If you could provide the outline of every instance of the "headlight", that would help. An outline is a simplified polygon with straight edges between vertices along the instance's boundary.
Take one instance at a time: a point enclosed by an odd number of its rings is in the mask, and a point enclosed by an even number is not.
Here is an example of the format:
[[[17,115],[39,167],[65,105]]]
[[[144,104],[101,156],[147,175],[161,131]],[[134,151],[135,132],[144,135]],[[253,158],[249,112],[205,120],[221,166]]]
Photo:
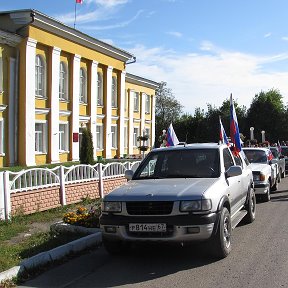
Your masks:
[[[198,211],[204,211],[211,210],[212,206],[211,200],[209,199],[204,199],[200,200],[186,201],[181,201],[180,204],[180,210],[181,212]]]
[[[105,212],[120,212],[122,211],[122,207],[121,202],[115,202],[105,201],[103,202],[102,203],[102,211]]]

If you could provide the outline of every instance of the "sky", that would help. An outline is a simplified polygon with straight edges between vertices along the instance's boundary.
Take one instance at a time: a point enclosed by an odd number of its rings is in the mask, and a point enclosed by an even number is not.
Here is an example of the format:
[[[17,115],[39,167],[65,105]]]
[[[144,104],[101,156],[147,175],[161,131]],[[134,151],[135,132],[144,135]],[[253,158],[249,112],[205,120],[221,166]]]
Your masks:
[[[75,5],[76,0],[0,0],[0,10],[5,11],[31,8],[37,10],[69,26],[74,27],[76,6],[76,20],[75,27],[82,32],[131,53],[136,56],[136,62],[127,66],[127,72],[158,82],[166,82],[167,86],[183,107],[183,112],[193,115],[196,107],[207,112],[207,103],[217,108],[221,106],[224,101],[229,99],[231,92],[237,105],[249,107],[254,97],[262,91],[267,92],[271,89],[278,89],[282,96],[284,105],[288,105],[288,0],[282,0],[217,0],[84,0],[82,4]]]

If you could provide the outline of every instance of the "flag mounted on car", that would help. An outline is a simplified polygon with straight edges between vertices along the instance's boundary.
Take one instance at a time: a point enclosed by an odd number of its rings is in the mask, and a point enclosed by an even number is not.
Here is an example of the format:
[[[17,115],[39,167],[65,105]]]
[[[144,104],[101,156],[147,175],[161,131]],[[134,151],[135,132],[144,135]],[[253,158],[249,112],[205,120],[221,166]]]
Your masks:
[[[220,141],[223,143],[227,144],[229,147],[229,143],[228,138],[224,129],[221,119],[220,115],[219,117],[220,127]]]
[[[242,149],[238,123],[236,112],[234,106],[232,95],[231,93],[230,98],[230,133],[231,141],[233,144],[233,154],[237,156]]]
[[[167,134],[167,146],[175,146],[179,144],[179,141],[171,123],[168,129]]]

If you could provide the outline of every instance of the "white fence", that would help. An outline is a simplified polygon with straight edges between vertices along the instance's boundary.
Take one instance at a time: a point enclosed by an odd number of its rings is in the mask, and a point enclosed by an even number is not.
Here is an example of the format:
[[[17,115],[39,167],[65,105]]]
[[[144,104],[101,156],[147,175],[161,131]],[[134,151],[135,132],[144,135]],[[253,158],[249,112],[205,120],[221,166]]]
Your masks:
[[[99,163],[93,166],[91,165],[76,165],[68,167],[62,166],[58,166],[52,169],[44,168],[35,168],[19,171],[21,172],[14,172],[6,171],[0,172],[0,219],[4,220],[9,219],[11,210],[11,193],[18,193],[44,188],[59,186],[62,197],[62,204],[66,206],[65,197],[65,185],[73,183],[80,183],[95,180],[99,180],[100,197],[103,197],[104,193],[103,188],[103,181],[110,178],[123,177],[126,169],[130,169],[135,171],[139,165],[140,161],[135,162],[123,162],[125,163],[116,162],[105,164],[106,165]]]

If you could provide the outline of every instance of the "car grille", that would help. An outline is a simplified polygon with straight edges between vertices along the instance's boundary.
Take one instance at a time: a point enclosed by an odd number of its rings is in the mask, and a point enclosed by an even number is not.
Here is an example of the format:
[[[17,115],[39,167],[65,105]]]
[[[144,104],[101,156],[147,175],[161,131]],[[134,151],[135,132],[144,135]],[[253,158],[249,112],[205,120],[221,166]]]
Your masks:
[[[160,201],[162,202],[154,201],[147,201],[139,202],[141,201],[137,202],[126,202],[126,206],[127,212],[130,215],[166,215],[171,214],[173,207],[173,202],[167,201]]]

